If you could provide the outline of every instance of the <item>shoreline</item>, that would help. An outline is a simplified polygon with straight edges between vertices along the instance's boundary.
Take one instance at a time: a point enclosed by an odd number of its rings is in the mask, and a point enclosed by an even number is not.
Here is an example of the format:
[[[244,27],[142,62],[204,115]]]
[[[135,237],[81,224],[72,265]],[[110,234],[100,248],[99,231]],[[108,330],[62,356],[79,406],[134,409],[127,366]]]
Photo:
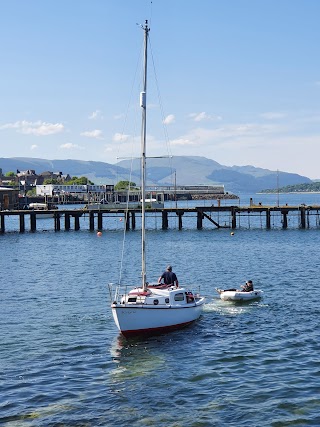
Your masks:
[[[260,192],[255,194],[264,195],[279,195],[277,194],[281,195],[296,194],[320,194],[320,191],[296,191],[292,192]]]

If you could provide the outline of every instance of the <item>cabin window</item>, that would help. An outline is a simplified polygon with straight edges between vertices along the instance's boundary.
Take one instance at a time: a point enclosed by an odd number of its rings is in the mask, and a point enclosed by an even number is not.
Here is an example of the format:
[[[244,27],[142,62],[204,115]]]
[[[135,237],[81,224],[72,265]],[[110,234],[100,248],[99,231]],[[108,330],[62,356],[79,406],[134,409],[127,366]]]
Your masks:
[[[182,293],[177,293],[176,295],[175,293],[174,300],[177,301],[184,301],[184,294]]]
[[[158,299],[154,299],[153,303],[155,304],[153,305],[158,305],[159,304],[159,300]]]
[[[136,302],[137,298],[135,297],[129,297],[128,300],[128,302]]]
[[[168,304],[169,302],[169,298],[165,298],[165,303]]]

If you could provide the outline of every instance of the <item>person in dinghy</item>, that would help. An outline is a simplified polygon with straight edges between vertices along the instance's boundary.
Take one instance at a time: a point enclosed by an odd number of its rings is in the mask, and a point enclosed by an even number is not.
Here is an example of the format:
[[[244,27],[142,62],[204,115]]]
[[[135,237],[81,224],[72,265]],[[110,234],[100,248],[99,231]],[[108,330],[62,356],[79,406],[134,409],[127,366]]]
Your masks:
[[[253,281],[252,280],[248,280],[245,285],[240,285],[241,289],[234,289],[236,288],[228,289],[220,289],[216,288],[216,291],[220,294],[223,292],[227,291],[242,292],[252,292],[254,289],[253,285]]]

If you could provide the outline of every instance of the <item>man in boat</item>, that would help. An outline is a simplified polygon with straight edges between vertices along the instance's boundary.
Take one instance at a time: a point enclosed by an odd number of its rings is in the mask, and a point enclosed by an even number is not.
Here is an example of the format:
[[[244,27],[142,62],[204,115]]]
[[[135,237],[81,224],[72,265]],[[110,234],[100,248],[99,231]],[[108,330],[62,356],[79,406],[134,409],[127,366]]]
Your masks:
[[[216,291],[221,294],[221,293],[226,291],[243,292],[251,292],[254,290],[253,285],[253,284],[252,280],[248,280],[245,285],[241,285],[241,289],[233,289],[235,288],[229,289],[224,289],[224,290],[216,288]]]
[[[170,285],[174,285],[177,287],[179,286],[177,277],[175,273],[173,272],[172,271],[172,266],[170,265],[168,265],[166,269],[159,278],[158,280],[158,284],[161,284],[162,278],[163,280],[165,285],[170,286]]]
[[[253,284],[252,280],[250,280],[246,282],[246,284],[241,286],[242,290],[242,292],[252,292],[254,290],[253,285]]]

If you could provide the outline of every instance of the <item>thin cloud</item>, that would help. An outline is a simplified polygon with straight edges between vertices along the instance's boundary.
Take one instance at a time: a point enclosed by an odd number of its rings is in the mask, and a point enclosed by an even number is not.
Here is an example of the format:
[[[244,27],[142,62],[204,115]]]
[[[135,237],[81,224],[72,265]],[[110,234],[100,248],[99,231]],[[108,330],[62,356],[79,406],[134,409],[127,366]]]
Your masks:
[[[199,128],[194,130],[193,132],[200,139],[210,140],[214,138],[220,139],[231,138],[236,138],[245,136],[248,137],[254,137],[262,135],[281,131],[281,128],[272,124],[266,124],[262,125],[254,123],[243,123],[241,124],[235,124],[214,129],[205,129]]]
[[[28,135],[45,136],[60,133],[64,131],[64,125],[60,123],[55,123],[55,124],[43,122],[42,121],[30,122],[23,120],[24,121],[19,121],[12,123],[10,123],[0,126],[0,130],[9,129],[16,129],[17,132]]]
[[[171,141],[171,145],[186,146],[195,145],[197,141],[186,138],[178,138],[180,139],[175,139]]]
[[[16,122],[14,123],[9,123],[5,124],[0,127],[1,130],[6,129],[11,129],[15,128],[16,129],[20,127],[21,126],[20,123],[22,122]]]
[[[241,124],[235,124],[227,126],[219,127],[212,129],[208,129],[201,127],[195,128],[186,134],[182,135],[178,138],[171,141],[171,145],[184,147],[214,145],[227,143],[225,141],[231,141],[236,144],[239,139],[246,138],[247,141],[267,135],[271,135],[275,133],[281,132],[282,128],[273,124],[263,125],[252,123],[245,123]]]
[[[87,117],[91,120],[103,119],[102,112],[99,110],[97,110],[93,112]]]
[[[123,134],[117,133],[115,133],[113,137],[113,141],[118,142],[123,142],[127,141],[130,137],[130,135]]]
[[[59,146],[61,147],[59,148],[68,150],[73,149],[78,149],[83,150],[84,148],[76,144],[70,143],[66,143]]]
[[[320,121],[320,113],[312,115],[311,115],[300,120],[300,122],[305,123],[319,123]]]
[[[174,123],[175,121],[175,116],[172,114],[168,115],[163,121],[163,123],[167,125],[170,124]]]
[[[124,118],[124,114],[117,114],[119,115],[114,115],[113,118],[115,120],[119,120],[123,118]]]
[[[92,131],[87,131],[80,133],[80,135],[85,137],[99,139],[103,139],[103,134],[101,130],[94,130]]]
[[[287,115],[285,113],[277,112],[267,112],[260,115],[260,116],[265,119],[269,120],[273,120],[285,118]]]
[[[31,144],[30,150],[34,150],[38,148],[38,145],[34,144],[32,146]]]
[[[190,113],[189,116],[191,118],[195,121],[197,122],[204,121],[218,121],[222,120],[222,117],[217,115],[210,115],[205,112],[200,112],[202,113]]]

